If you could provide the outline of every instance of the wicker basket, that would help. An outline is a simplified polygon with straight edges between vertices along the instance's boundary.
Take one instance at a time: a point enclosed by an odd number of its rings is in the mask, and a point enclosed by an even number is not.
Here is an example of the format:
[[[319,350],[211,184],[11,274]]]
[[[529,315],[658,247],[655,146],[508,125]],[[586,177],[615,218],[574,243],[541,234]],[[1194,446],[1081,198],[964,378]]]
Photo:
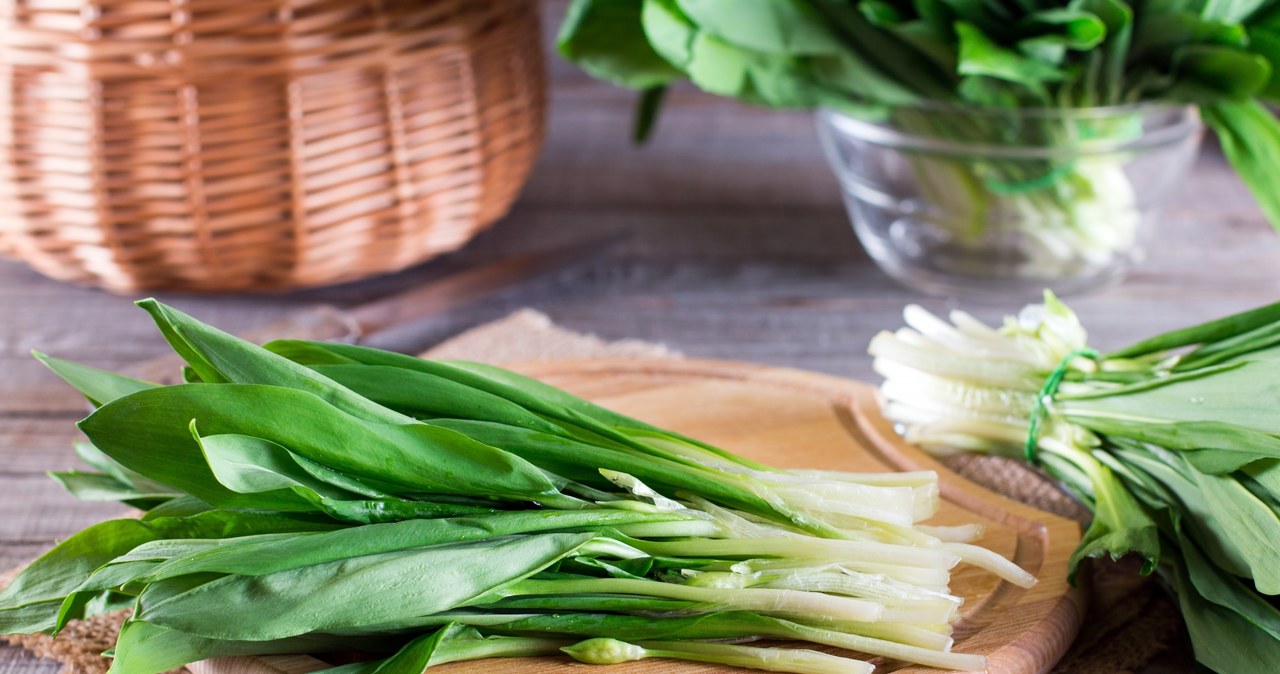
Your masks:
[[[542,136],[545,88],[536,0],[0,0],[0,249],[52,277],[125,291],[140,289],[267,290],[322,285],[401,269],[458,247],[507,211],[531,168]]]

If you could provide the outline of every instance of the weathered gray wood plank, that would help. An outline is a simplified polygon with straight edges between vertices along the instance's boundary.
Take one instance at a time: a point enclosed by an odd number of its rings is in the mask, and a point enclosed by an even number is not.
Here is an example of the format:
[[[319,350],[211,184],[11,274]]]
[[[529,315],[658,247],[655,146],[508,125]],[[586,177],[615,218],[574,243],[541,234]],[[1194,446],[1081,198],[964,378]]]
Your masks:
[[[16,417],[12,418],[0,418],[0,480],[17,477],[40,476],[51,470],[65,470],[81,466],[71,447],[71,440],[78,435],[72,425],[73,420],[69,418]],[[0,493],[7,496],[8,492],[3,489],[3,482],[0,482]],[[11,500],[5,497],[0,502]]]
[[[49,545],[95,522],[123,516],[132,510],[115,502],[98,503],[82,502],[68,496],[58,484],[44,475],[0,476],[0,488],[6,496],[0,502],[0,517],[11,523],[0,534],[0,545],[6,546],[16,544]]]
[[[59,665],[31,658],[25,651],[11,646],[0,646],[0,674],[49,674],[59,671]]]

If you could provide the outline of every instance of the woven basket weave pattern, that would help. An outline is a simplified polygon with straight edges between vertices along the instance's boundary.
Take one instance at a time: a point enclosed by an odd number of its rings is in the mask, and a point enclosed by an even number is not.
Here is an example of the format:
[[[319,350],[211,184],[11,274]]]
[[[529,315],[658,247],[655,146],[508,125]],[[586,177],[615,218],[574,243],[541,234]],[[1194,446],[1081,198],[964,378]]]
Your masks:
[[[21,258],[48,276],[117,289],[260,290],[312,286],[394,271],[456,248],[508,210],[532,166],[542,135],[545,89],[536,0],[0,0],[0,251]]]

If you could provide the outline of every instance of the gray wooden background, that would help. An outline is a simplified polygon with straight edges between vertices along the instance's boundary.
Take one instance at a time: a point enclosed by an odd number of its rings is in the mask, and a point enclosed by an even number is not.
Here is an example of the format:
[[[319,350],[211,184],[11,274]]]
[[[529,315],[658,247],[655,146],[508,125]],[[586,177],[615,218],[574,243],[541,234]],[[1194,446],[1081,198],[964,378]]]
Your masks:
[[[914,301],[936,310],[962,303],[920,296],[890,283],[862,252],[848,224],[834,180],[821,157],[810,114],[749,109],[684,88],[673,93],[655,140],[641,149],[628,142],[632,95],[588,79],[555,57],[549,135],[536,172],[512,214],[456,256],[385,279],[282,296],[217,296],[161,295],[162,299],[233,332],[244,330],[317,303],[352,304],[404,289],[465,265],[621,229],[632,237],[605,259],[441,316],[426,329],[422,345],[525,306],[537,307],[568,327],[612,338],[633,337],[663,342],[692,356],[756,361],[863,378],[871,377],[865,346],[875,331],[899,326],[901,306]],[[76,503],[44,476],[45,471],[75,465],[68,445],[83,404],[28,356],[31,348],[113,369],[159,354],[165,347],[144,314],[123,297],[46,280],[17,263],[0,262],[0,570],[26,561],[76,529],[123,511],[117,507]],[[1207,147],[1183,193],[1170,204],[1147,261],[1124,285],[1071,301],[1102,348],[1280,298],[1280,241],[1214,147]],[[0,648],[0,674],[52,673],[57,667],[12,650]],[[1017,306],[965,303],[981,317],[994,320]],[[547,34],[552,35],[563,2],[548,4]]]

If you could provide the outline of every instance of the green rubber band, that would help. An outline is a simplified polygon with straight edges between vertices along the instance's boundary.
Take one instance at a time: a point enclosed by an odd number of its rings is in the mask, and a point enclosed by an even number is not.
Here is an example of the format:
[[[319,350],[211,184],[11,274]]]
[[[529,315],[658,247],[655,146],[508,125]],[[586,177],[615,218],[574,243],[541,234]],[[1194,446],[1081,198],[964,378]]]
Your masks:
[[[1055,395],[1065,376],[1072,361],[1078,357],[1087,357],[1095,360],[1099,359],[1099,352],[1089,348],[1083,348],[1072,351],[1063,358],[1046,380],[1035,401],[1028,424],[1028,432],[1025,448],[1025,459],[1030,465],[1038,465],[1037,449],[1042,419],[1046,407]]]
[[[987,179],[983,182],[991,192],[1003,196],[1017,196],[1042,190],[1057,184],[1077,168],[1071,163],[1066,163],[1042,175],[1022,180],[1003,181],[993,178]]]

